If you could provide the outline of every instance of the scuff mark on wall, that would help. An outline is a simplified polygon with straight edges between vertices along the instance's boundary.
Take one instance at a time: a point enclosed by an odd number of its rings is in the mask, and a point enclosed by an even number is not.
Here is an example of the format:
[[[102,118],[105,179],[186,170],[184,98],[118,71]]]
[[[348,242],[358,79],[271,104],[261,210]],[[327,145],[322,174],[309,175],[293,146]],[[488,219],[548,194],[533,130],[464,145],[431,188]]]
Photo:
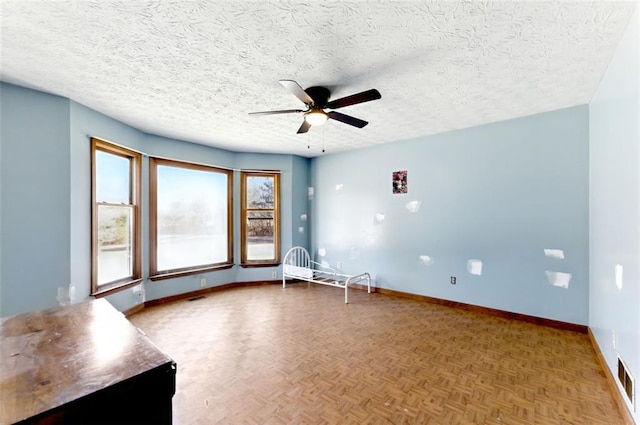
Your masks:
[[[615,278],[615,283],[618,290],[622,290],[623,284],[623,266],[619,264],[616,264],[614,268]]]
[[[376,240],[372,233],[371,232],[367,230],[363,230],[361,234],[360,243],[363,246],[370,246],[375,244]]]
[[[549,271],[545,271],[548,279],[549,283],[555,286],[567,289],[572,275],[569,273]]]
[[[564,254],[563,250],[557,249],[544,249],[545,256],[549,257],[550,258],[560,259],[564,259]]]
[[[481,274],[482,276],[482,267],[483,265],[481,260],[475,259],[469,259],[467,263],[467,271],[471,274],[480,276]]]
[[[59,287],[57,291],[57,296],[56,298],[60,306],[63,306],[71,304],[74,302],[75,292],[75,287],[72,283],[67,287]]]
[[[412,213],[417,213],[419,210],[421,206],[421,202],[416,200],[412,201],[411,201],[406,204],[406,208]]]
[[[138,285],[137,285],[132,288],[132,292],[140,297],[142,301],[145,301],[145,288],[143,283],[142,283]],[[193,277],[199,278],[203,277],[200,275],[199,276],[195,276]]]

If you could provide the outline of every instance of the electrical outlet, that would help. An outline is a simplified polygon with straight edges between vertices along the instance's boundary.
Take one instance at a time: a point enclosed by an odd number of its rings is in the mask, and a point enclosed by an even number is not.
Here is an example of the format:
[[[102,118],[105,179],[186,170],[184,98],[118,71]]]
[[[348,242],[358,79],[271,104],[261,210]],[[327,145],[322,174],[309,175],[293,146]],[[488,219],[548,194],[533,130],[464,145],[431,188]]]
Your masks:
[[[451,276],[450,281],[451,284],[454,285],[456,284],[456,278],[455,276]]]
[[[200,282],[200,286],[203,287],[205,287],[207,285],[207,281],[206,278],[201,278]]]
[[[279,272],[275,271],[273,272],[272,273],[272,278],[277,279],[278,277],[278,273]]]

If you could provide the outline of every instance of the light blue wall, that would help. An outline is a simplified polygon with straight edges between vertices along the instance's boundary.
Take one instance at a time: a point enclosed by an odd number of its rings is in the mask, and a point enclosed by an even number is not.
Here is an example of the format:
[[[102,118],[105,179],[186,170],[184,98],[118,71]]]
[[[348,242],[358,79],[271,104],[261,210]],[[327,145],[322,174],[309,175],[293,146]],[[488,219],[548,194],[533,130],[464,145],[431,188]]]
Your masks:
[[[2,316],[17,314],[23,311],[40,309],[57,305],[58,289],[68,290],[71,280],[69,259],[70,247],[70,172],[69,135],[69,100],[55,96],[6,84],[0,82],[0,101],[2,108],[0,137],[1,155],[1,237],[2,267],[0,271],[0,285],[2,293],[0,312]]]
[[[311,160],[306,158],[298,157],[293,157],[293,167],[292,198],[297,201],[293,204],[292,217],[292,224],[293,230],[291,246],[302,246],[306,247],[310,246],[311,222],[311,216],[309,208],[308,193],[308,189],[310,186],[310,172],[309,174]]]
[[[336,267],[339,261],[348,273],[367,271],[375,275],[376,286],[578,324],[586,324],[588,317],[588,108],[581,106],[414,140],[315,158],[312,163],[313,201],[313,248],[317,259]],[[392,171],[408,170],[408,194],[392,194]],[[545,271],[572,274],[568,288],[553,286]],[[482,275],[471,275],[467,268],[471,259],[482,260]],[[544,249],[563,250],[565,259],[547,258]],[[420,204],[416,213],[409,210],[412,201]],[[419,256],[429,256],[432,262],[427,266]],[[450,276],[457,276],[457,285],[450,285]],[[319,256],[320,249],[327,251],[324,257]]]
[[[589,325],[613,375],[617,377],[617,353],[621,356],[636,379],[636,386],[640,377],[640,129],[640,53],[639,12],[637,7],[635,13],[611,62],[590,104],[590,294]],[[621,289],[616,283],[616,265],[622,266]],[[640,423],[640,414],[636,411],[634,415],[636,423]],[[614,331],[617,340],[614,348]]]
[[[282,250],[288,249],[293,242],[293,232],[299,225],[292,220],[293,212],[305,209],[307,198],[294,199],[294,182],[308,180],[309,162],[289,155],[273,155],[238,153],[147,134],[75,102],[2,82],[0,86],[2,127],[0,219],[1,241],[0,305],[2,316],[57,306],[62,303],[77,302],[88,299],[90,291],[91,178],[90,161],[90,137],[95,136],[144,153],[142,186],[143,244],[143,284],[107,297],[119,310],[126,310],[142,302],[201,289],[200,278],[206,278],[208,287],[239,281],[271,280],[273,271],[280,272],[278,267],[245,269],[236,266],[227,270],[153,282],[147,279],[149,259],[148,196],[148,155],[214,165],[234,169],[234,185],[235,261],[239,263],[239,206],[239,168],[281,170],[282,228]],[[58,298],[60,289],[67,291],[66,298]]]

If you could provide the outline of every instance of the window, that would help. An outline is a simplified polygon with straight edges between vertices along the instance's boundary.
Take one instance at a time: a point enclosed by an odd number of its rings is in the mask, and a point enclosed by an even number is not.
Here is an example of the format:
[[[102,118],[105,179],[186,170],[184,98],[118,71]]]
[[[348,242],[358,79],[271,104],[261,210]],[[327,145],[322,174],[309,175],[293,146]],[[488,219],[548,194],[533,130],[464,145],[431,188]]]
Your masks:
[[[163,159],[150,158],[150,278],[153,280],[203,272],[215,269],[228,268],[233,265],[232,224],[232,171],[208,166]]]
[[[92,166],[92,257],[91,290],[92,295],[104,295],[140,282],[141,278],[141,247],[140,202],[141,154],[92,137],[91,142]]]
[[[279,173],[257,172],[242,172],[241,178],[242,204],[242,231],[241,260],[243,266],[264,266],[278,264],[280,260],[279,191]]]

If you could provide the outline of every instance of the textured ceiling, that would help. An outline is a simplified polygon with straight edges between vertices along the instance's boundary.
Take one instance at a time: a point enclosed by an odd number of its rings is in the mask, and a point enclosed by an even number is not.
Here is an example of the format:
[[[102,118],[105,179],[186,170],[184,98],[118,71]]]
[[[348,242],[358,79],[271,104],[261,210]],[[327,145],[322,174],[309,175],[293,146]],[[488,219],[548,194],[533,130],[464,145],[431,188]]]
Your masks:
[[[111,1],[0,1],[1,80],[64,96],[146,132],[239,151],[291,153],[307,156],[320,155],[323,143],[328,153],[390,142],[588,103],[602,76],[634,8],[635,2],[540,2],[304,1],[157,1],[135,0]],[[325,85],[331,89],[333,99],[376,87],[383,99],[339,109],[343,112],[371,122],[361,130],[333,120],[302,135],[295,134],[303,119],[302,114],[249,116],[252,111],[304,108],[304,104],[277,83],[279,79],[294,79],[303,87]]]

